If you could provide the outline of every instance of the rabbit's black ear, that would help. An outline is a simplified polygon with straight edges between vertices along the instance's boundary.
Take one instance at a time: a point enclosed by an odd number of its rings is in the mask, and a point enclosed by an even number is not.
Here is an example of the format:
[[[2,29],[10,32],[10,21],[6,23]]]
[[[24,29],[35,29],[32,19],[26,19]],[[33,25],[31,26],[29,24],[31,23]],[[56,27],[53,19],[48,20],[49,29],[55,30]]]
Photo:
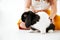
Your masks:
[[[35,14],[33,18],[31,19],[33,19],[31,23],[31,25],[32,25],[39,21],[40,17],[39,15]]]
[[[31,15],[28,15],[25,21],[25,25],[28,29],[30,27],[31,23]]]

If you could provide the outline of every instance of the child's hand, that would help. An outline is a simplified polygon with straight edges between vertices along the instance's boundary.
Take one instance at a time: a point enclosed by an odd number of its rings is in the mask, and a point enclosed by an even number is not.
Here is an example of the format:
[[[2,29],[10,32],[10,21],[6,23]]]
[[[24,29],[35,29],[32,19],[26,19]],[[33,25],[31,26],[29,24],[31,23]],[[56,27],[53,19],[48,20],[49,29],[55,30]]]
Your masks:
[[[34,9],[31,11],[35,13],[45,11],[43,10],[34,10]]]

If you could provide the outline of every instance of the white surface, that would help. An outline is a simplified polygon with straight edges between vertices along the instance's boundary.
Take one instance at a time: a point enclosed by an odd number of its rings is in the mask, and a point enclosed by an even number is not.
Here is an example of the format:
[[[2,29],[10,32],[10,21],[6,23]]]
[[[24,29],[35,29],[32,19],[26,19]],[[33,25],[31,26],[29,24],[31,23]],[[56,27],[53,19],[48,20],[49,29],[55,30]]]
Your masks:
[[[24,9],[24,0],[0,0],[0,40],[60,40],[60,31],[57,31],[53,33],[44,34],[36,33],[29,33],[24,30],[25,31],[20,30],[22,31],[18,30],[17,24],[16,26],[17,21],[20,17]],[[60,12],[58,12],[58,14],[59,16]],[[60,9],[59,7],[58,9]],[[60,3],[60,0],[59,1]],[[59,4],[58,3],[58,5],[59,5]]]

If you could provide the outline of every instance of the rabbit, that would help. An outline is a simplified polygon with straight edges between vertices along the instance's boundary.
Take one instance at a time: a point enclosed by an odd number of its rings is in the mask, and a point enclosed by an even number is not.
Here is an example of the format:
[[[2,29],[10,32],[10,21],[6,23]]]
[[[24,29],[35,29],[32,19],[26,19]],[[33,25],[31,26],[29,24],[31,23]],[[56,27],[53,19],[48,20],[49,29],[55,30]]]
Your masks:
[[[26,11],[28,12],[24,12],[21,17],[22,21],[25,22],[26,29],[27,28],[31,27],[29,28],[33,31],[35,31],[43,33],[47,33],[51,31],[52,33],[55,29],[55,26],[51,21],[49,18],[49,17],[45,12],[41,12],[35,13],[31,11]]]

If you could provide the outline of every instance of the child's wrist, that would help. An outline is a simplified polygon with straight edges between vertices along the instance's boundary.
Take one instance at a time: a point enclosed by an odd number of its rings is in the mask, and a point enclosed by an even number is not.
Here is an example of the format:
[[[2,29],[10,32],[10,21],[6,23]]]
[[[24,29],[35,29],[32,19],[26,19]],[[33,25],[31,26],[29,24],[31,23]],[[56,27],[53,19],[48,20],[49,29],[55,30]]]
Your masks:
[[[31,9],[30,8],[26,8],[25,11],[26,12],[31,11]]]

